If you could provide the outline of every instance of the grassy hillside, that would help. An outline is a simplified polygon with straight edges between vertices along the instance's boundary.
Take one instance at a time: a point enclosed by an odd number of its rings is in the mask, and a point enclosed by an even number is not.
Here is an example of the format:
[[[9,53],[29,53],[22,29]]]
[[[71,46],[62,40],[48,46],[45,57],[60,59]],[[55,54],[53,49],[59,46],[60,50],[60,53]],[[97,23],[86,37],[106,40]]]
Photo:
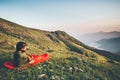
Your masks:
[[[120,56],[104,51],[99,50],[88,46],[77,40],[73,37],[62,31],[57,31],[53,32],[45,31],[34,29],[28,28],[14,23],[3,19],[0,19],[0,75],[1,73],[0,78],[2,80],[119,80],[120,78],[120,72],[119,68],[120,64]],[[13,57],[13,54],[15,50],[15,46],[18,41],[24,41],[28,43],[29,48],[28,53],[34,54],[35,53],[40,55],[40,54],[44,53],[48,53],[50,57],[50,60],[46,62],[33,66],[27,69],[13,70],[7,69],[1,64],[6,61],[12,61]]]

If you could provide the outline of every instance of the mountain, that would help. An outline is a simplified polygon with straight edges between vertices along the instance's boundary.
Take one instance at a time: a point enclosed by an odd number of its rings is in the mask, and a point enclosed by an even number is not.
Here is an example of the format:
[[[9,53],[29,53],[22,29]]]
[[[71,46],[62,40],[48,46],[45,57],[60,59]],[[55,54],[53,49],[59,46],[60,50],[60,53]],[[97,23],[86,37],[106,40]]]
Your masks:
[[[120,37],[120,32],[116,31],[110,32],[104,32],[100,31],[102,32],[90,33],[83,35],[82,34],[79,38],[79,40],[83,41],[85,43],[90,45],[90,44],[103,39],[107,39],[111,38]]]
[[[109,51],[116,53],[118,53],[119,55],[120,51],[120,37],[117,37],[117,38],[103,39],[95,42],[95,43],[100,44],[99,48]]]
[[[9,21],[4,19],[0,18],[0,75],[1,73],[0,79],[3,80],[51,80],[116,80],[120,79],[120,74],[119,76],[120,71],[119,69],[120,63],[120,55],[114,54],[113,53],[102,50],[97,49],[86,45],[80,41],[71,36],[65,32],[63,31],[51,31],[53,32],[48,31],[44,31],[42,30],[29,28]],[[9,70],[3,67],[5,66],[1,65],[6,61],[12,61],[13,59],[13,54],[15,50],[15,46],[18,41],[24,41],[28,44],[29,48],[30,49],[26,52],[33,54],[37,54],[48,53],[50,57],[50,60],[48,61],[29,68],[30,69],[20,69],[20,71],[13,70]]]

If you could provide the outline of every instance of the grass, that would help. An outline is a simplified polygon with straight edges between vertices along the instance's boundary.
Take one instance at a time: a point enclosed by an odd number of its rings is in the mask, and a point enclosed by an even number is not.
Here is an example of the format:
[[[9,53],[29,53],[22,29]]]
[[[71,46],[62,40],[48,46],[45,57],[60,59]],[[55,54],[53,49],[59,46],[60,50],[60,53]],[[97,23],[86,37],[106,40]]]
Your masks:
[[[103,63],[96,63],[95,61],[87,59],[87,58],[85,55],[84,58],[80,54],[76,54],[74,57],[72,53],[63,53],[65,54],[57,53],[57,55],[54,51],[54,53],[48,53],[50,57],[50,60],[37,65],[31,67],[27,69],[15,70],[11,70],[4,67],[3,67],[2,63],[5,61],[13,60],[12,59],[12,54],[14,53],[0,53],[0,69],[2,76],[1,74],[0,79],[7,80],[22,80],[20,79],[27,80],[87,80],[85,79],[92,80],[114,80],[112,79],[117,80],[119,77],[120,79],[119,73],[120,73],[119,69],[117,72],[118,67],[120,64],[114,64],[114,67],[113,64],[107,62]],[[115,73],[116,72],[118,73]],[[117,74],[119,75],[116,75]]]

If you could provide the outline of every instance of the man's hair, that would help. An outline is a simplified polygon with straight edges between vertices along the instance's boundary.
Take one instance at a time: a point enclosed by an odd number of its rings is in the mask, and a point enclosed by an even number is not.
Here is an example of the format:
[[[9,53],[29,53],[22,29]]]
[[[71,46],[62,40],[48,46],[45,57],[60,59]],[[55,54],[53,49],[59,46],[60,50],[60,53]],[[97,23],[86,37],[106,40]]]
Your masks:
[[[22,49],[23,48],[28,45],[24,42],[18,42],[16,46],[16,51],[21,51]]]

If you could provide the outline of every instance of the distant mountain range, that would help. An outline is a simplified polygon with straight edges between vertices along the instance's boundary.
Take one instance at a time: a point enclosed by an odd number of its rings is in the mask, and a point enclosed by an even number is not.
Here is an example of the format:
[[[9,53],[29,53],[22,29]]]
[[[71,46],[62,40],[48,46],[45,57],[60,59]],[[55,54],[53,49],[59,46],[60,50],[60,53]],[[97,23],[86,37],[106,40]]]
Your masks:
[[[80,40],[86,44],[89,44],[87,45],[92,46],[96,48],[108,51],[115,53],[119,53],[118,54],[120,53],[120,32],[116,31],[112,31],[114,32],[99,32],[87,34],[80,36],[79,40]]]
[[[95,43],[100,44],[99,48],[109,51],[120,54],[120,37],[117,37],[117,38],[103,39],[95,42]]]
[[[38,29],[34,29],[23,26],[4,19],[0,18],[0,75],[1,73],[0,78],[2,80],[119,80],[120,78],[120,74],[119,76],[120,70],[119,71],[120,63],[120,55],[109,52],[104,50],[100,50],[89,46],[76,39],[65,32],[63,31],[52,31],[54,32],[40,30]],[[37,54],[48,53],[50,57],[50,60],[47,62],[42,63],[32,67],[28,69],[24,69],[19,71],[13,70],[7,70],[2,64],[6,61],[12,61],[13,59],[13,54],[15,50],[15,46],[18,41],[24,41],[28,44],[29,48],[29,53],[34,54],[34,53]]]
[[[100,31],[102,32],[90,33],[86,34],[79,37],[79,41],[80,40],[87,44],[90,44],[103,39],[108,39],[113,38],[120,37],[120,32],[116,31],[110,32],[104,32]]]

